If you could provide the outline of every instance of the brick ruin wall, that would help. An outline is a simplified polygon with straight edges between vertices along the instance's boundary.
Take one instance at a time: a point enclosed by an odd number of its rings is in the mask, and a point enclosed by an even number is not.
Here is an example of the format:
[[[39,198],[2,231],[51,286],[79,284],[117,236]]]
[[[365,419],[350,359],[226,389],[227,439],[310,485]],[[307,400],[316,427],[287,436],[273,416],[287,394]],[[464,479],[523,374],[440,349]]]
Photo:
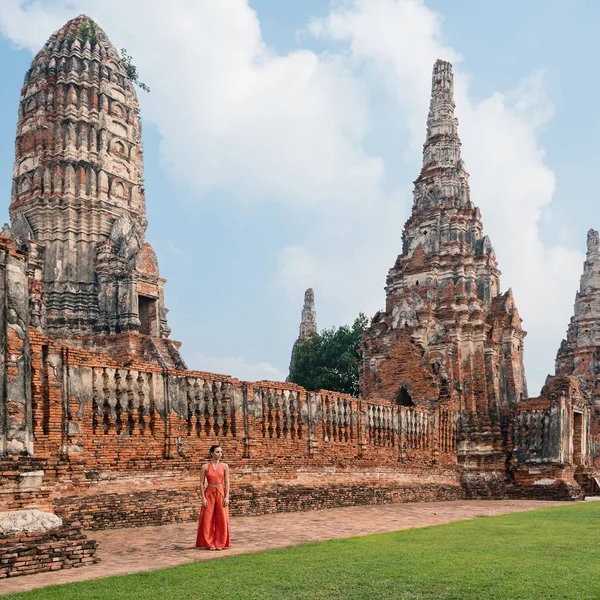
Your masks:
[[[31,533],[21,533],[13,535],[0,535],[0,579],[17,576],[90,565],[95,563],[99,560],[96,556],[97,542],[89,539],[79,530],[66,525],[49,532]]]
[[[329,391],[309,392],[294,384],[277,382],[244,382],[230,377],[188,370],[169,369],[145,360],[143,352],[131,352],[142,347],[142,336],[132,332],[111,338],[110,356],[94,349],[68,347],[42,334],[31,316],[41,301],[33,266],[14,244],[0,239],[0,285],[4,286],[6,300],[0,330],[5,350],[0,349],[7,376],[0,381],[2,396],[0,419],[0,512],[37,507],[55,513],[77,530],[154,524],[195,519],[199,511],[199,473],[211,444],[220,443],[232,468],[232,514],[243,515],[374,503],[450,499],[465,497],[502,497],[517,494],[505,480],[481,490],[465,485],[469,462],[461,459],[460,438],[464,417],[451,405],[401,407],[388,399],[359,399]],[[565,497],[564,490],[533,487],[545,497]]]
[[[99,28],[93,42],[84,35],[93,24],[82,15],[54,34],[35,58],[25,80],[19,113],[10,227],[0,233],[0,451],[0,512],[37,508],[60,515],[63,525],[49,532],[0,534],[0,577],[94,563],[96,543],[86,538],[84,530],[148,525],[197,519],[200,507],[199,474],[211,444],[220,444],[232,469],[232,515],[243,515],[378,503],[485,497],[578,498],[598,470],[588,452],[598,428],[590,430],[590,410],[574,377],[553,377],[537,399],[528,400],[523,365],[523,330],[511,291],[500,294],[496,259],[489,238],[483,236],[480,211],[471,203],[454,113],[451,64],[435,62],[422,170],[415,184],[413,212],[403,231],[403,248],[386,280],[386,310],[376,315],[364,339],[360,399],[328,391],[310,392],[292,383],[242,381],[226,376],[188,370],[168,329],[156,256],[144,239],[146,223],[143,193],[139,107],[115,48]],[[307,290],[299,340],[317,328],[312,290]],[[597,232],[588,248],[587,279],[597,280],[594,262],[599,245]],[[574,328],[565,360],[583,352]],[[87,242],[74,253],[67,247],[73,234]],[[89,220],[89,198],[101,201],[95,220]],[[557,368],[557,375],[570,375],[572,370]]]
[[[458,498],[462,493],[455,469],[456,415],[453,411],[429,411],[395,406],[382,401],[363,401],[341,394],[327,392],[311,393],[293,384],[270,382],[248,383],[224,376],[190,371],[162,370],[154,365],[134,362],[125,368],[94,352],[56,347],[32,330],[31,335],[34,457],[6,456],[0,462],[1,477],[0,510],[13,510],[35,506],[51,510],[76,526],[92,528],[153,524],[197,518],[200,505],[198,489],[200,469],[213,442],[221,444],[232,471],[232,514],[250,514],[385,502]]]
[[[519,402],[512,420],[512,453],[511,458],[513,483],[507,496],[532,499],[547,498],[545,484],[553,486],[555,498],[577,499],[584,495],[596,495],[598,491],[594,474],[598,472],[598,457],[589,451],[594,426],[592,407],[582,391],[577,378],[573,376],[556,376],[549,377],[539,397]]]
[[[262,381],[254,383],[202,372],[164,368],[131,349],[142,347],[143,335],[132,333],[111,338],[110,356],[94,349],[68,347],[42,334],[32,314],[40,303],[40,285],[28,256],[7,240],[0,239],[0,281],[6,299],[0,319],[0,333],[5,343],[0,352],[6,376],[0,380],[0,511],[35,508],[54,512],[74,528],[96,528],[134,526],[195,519],[199,511],[199,474],[211,444],[220,443],[232,468],[232,514],[249,514],[387,502],[451,499],[463,496],[456,465],[457,411],[401,407],[384,400],[361,400],[335,392],[309,392],[294,384]]]

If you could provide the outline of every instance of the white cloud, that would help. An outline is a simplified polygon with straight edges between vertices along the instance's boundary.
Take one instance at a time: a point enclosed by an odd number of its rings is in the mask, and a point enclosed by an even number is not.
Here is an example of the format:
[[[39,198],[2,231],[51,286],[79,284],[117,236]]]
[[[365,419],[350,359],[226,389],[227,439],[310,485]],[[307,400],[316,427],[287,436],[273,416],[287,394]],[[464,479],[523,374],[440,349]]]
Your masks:
[[[551,201],[555,186],[554,173],[544,162],[544,154],[538,138],[539,129],[552,115],[552,107],[545,93],[543,73],[539,72],[525,78],[517,88],[505,94],[495,93],[477,104],[470,99],[468,77],[455,67],[456,100],[465,162],[471,174],[472,199],[481,209],[485,229],[495,247],[503,277],[504,289],[512,286],[528,336],[525,347],[527,370],[532,395],[537,393],[546,373],[553,372],[554,357],[572,311],[573,299],[581,267],[582,255],[563,246],[545,247],[540,237],[539,227],[542,211]],[[396,96],[399,108],[407,113],[413,148],[420,148],[425,134],[425,118],[429,100],[431,67],[437,57],[461,63],[459,54],[443,42],[441,18],[418,0],[353,0],[343,2],[324,19],[311,23],[310,30],[325,40],[330,39],[347,43],[350,60],[357,71],[365,63]],[[388,254],[384,262],[379,250],[383,238],[394,234],[385,219],[378,219],[362,244],[372,261],[364,261],[362,272],[368,276],[375,265],[392,265],[393,253]],[[322,270],[332,270],[326,260]],[[354,286],[355,290],[364,297],[365,291]],[[363,278],[352,276],[354,282]]]
[[[201,370],[205,372],[229,375],[241,380],[253,382],[262,380],[279,381],[284,381],[287,375],[274,366],[266,362],[248,363],[244,357],[218,357],[201,354],[194,355],[188,366],[193,369]]]
[[[460,54],[444,43],[442,32],[443,21],[438,14],[430,10],[419,0],[344,0],[333,7],[329,15],[324,19],[312,21],[308,29],[320,38],[348,43],[350,56],[356,67],[366,65],[371,75],[378,78],[394,92],[399,106],[407,111],[409,126],[413,134],[414,150],[419,152],[424,138],[424,125],[428,109],[432,66],[438,57],[457,64],[461,59]]]
[[[264,44],[257,16],[244,0],[127,0],[27,0],[1,0],[0,30],[15,42],[36,52],[52,32],[77,13],[88,13],[105,29],[117,47],[126,46],[153,93],[141,97],[143,116],[155,122],[162,137],[162,157],[175,177],[199,193],[215,190],[226,191],[236,202],[277,202],[284,210],[312,212],[312,225],[288,247],[282,249],[274,288],[281,287],[296,302],[306,287],[315,287],[320,324],[350,322],[360,309],[371,314],[382,306],[385,275],[401,248],[400,233],[411,200],[407,188],[396,189],[396,170],[401,170],[406,185],[418,173],[406,171],[406,156],[414,160],[424,139],[432,66],[437,57],[455,62],[457,107],[466,164],[471,173],[472,199],[481,208],[485,230],[496,249],[504,287],[512,287],[528,334],[525,348],[530,391],[536,394],[546,372],[553,370],[553,358],[570,316],[583,256],[563,246],[545,247],[540,238],[539,221],[554,192],[554,173],[545,163],[538,133],[552,113],[544,91],[543,73],[534,73],[515,89],[497,92],[480,102],[471,101],[468,77],[459,52],[443,39],[443,19],[419,0],[346,0],[333,4],[328,17],[310,22],[306,31],[325,42],[335,41],[337,51],[319,55],[304,49],[280,56]],[[205,359],[207,364],[197,366],[253,379],[261,369],[271,378],[272,365],[249,365],[244,358]],[[401,117],[410,136],[398,139],[393,153],[373,151],[370,136]],[[384,88],[393,100],[383,112],[374,98]]]
[[[152,94],[142,97],[144,116],[155,122],[163,138],[162,154],[176,178],[201,193],[218,188],[246,201],[260,199],[303,206],[340,205],[368,202],[382,181],[382,160],[365,152],[361,141],[369,130],[368,111],[364,90],[336,56],[320,56],[303,49],[280,57],[264,45],[257,16],[244,0],[173,0],[166,6],[162,0],[128,1],[63,0],[22,2],[7,0],[0,9],[0,26],[10,39],[33,50],[42,46],[49,33],[80,12],[90,15],[105,29],[117,47],[126,46],[132,54],[144,81],[151,82]]]
[[[0,29],[7,38],[20,47],[29,49],[33,53],[37,52],[47,40],[50,33],[58,29],[68,20],[76,16],[65,2],[57,2],[50,5],[42,2],[24,2],[20,0],[3,0],[0,9]]]

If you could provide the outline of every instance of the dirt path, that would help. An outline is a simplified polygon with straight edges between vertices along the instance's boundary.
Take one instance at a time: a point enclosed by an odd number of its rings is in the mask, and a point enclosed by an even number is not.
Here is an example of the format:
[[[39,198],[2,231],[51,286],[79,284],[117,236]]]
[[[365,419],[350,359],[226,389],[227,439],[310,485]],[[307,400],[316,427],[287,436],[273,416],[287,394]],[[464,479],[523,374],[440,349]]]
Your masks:
[[[164,568],[204,560],[218,559],[227,556],[295,545],[303,543],[378,533],[441,524],[483,516],[497,515],[567,504],[563,502],[507,501],[459,501],[401,504],[339,508],[308,512],[275,514],[251,517],[238,517],[231,519],[232,548],[219,552],[212,552],[194,548],[197,523],[191,523],[89,532],[89,537],[98,540],[100,563],[91,566],[0,580],[0,595],[51,585]]]

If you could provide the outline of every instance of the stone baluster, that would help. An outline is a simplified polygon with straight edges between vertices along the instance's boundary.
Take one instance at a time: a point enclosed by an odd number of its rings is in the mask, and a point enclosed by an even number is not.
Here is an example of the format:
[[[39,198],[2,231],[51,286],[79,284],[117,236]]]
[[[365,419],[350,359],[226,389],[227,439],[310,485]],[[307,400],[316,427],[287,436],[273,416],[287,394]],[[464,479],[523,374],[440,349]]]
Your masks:
[[[102,417],[103,392],[102,372],[96,368],[92,370],[92,432],[95,436],[99,429],[99,424]]]
[[[298,439],[302,439],[304,435],[304,427],[306,426],[308,431],[308,426],[309,410],[307,402],[304,402],[305,396],[300,394],[299,392],[294,392],[296,400],[295,400],[297,411],[297,427]]]
[[[135,384],[138,401],[138,415],[137,413],[138,430],[141,436],[146,434],[149,428],[150,404],[148,385],[145,374],[138,372],[133,385]]]
[[[191,377],[185,377],[184,380],[185,384],[186,404],[187,409],[186,414],[186,421],[187,429],[186,434],[189,438],[194,434],[196,414],[196,402],[194,385],[195,379]]]
[[[105,368],[102,373],[102,385],[103,383],[102,392],[103,399],[102,408],[102,413],[104,434],[109,434],[113,421],[111,395],[111,384],[109,370]]]
[[[204,408],[205,435],[210,436],[213,430],[213,403],[214,401],[212,384],[208,381],[204,381],[204,386],[205,399]]]
[[[297,398],[297,392],[292,392],[288,393],[287,408],[288,406],[287,412],[289,420],[289,426],[290,436],[292,440],[297,439],[298,435],[298,421]]]
[[[265,416],[267,433],[268,437],[272,439],[275,435],[274,416],[274,397],[273,390],[269,389],[267,393],[266,400],[266,407]]]
[[[124,394],[124,389],[126,372],[121,370],[116,370],[114,374],[114,395],[116,400],[114,409],[115,411],[115,425],[116,433],[120,435],[125,430],[123,413],[126,413]],[[125,421],[126,419],[126,414],[125,415]]]
[[[291,395],[289,390],[282,390],[282,438],[294,437],[291,431],[291,425],[290,402],[290,395]]]
[[[273,396],[274,423],[274,430],[276,438],[280,439],[282,432],[282,417],[281,413],[282,409],[281,395],[278,391],[274,391]]]
[[[344,442],[344,402],[341,398],[337,398],[336,403],[336,420],[337,440],[340,442]]]
[[[137,414],[137,407],[139,399],[134,392],[134,376],[138,375],[128,370],[125,376],[125,385],[124,394],[126,402],[127,422],[127,430],[130,436],[137,436],[139,433],[138,423],[136,418]]]

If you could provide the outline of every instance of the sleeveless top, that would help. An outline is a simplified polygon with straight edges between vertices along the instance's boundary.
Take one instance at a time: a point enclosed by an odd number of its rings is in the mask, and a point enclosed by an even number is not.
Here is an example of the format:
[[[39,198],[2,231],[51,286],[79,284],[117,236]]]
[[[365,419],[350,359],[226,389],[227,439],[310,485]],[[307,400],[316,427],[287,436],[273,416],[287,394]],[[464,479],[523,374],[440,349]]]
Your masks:
[[[223,465],[219,462],[215,471],[210,461],[207,466],[206,473],[206,477],[207,483],[212,485],[219,484],[224,485],[225,479],[225,473]]]

